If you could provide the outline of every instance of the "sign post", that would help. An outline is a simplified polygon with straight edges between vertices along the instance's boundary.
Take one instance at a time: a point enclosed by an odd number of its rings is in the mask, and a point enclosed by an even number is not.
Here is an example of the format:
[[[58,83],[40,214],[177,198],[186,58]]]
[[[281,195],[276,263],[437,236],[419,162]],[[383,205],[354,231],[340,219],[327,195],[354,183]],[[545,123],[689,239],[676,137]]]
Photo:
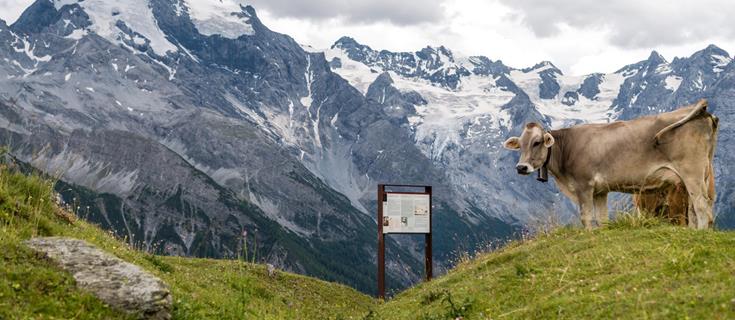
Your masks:
[[[391,185],[379,184],[377,193],[378,205],[378,264],[378,297],[382,299],[385,297],[385,235],[390,233],[397,234],[425,234],[425,280],[429,281],[432,277],[432,236],[431,232],[432,210],[432,186],[404,185]]]

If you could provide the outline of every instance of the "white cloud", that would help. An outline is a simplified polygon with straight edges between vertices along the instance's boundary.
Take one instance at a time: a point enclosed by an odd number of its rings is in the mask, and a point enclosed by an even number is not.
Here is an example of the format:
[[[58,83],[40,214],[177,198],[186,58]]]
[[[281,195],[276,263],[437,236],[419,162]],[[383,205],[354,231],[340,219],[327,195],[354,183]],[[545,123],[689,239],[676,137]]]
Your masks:
[[[611,44],[625,48],[645,48],[664,45],[676,45],[715,36],[734,37],[735,29],[728,27],[735,12],[735,5],[729,0],[672,1],[668,0],[610,0],[602,1],[568,0],[543,1],[535,0],[500,0],[505,4],[518,10],[522,16],[522,21],[533,30],[536,35],[543,37],[552,36],[560,32],[559,25],[567,25],[577,28],[603,28],[608,30]]]
[[[677,56],[687,56],[713,43],[725,49],[735,48],[735,29],[722,31],[728,24],[722,21],[735,5],[727,5],[726,1],[710,1],[709,6],[701,6],[698,1],[643,1],[619,0],[603,5],[598,1],[567,0],[557,1],[473,0],[444,0],[439,6],[443,14],[438,20],[418,22],[410,25],[400,25],[384,21],[370,23],[349,21],[336,13],[322,17],[284,18],[268,10],[259,9],[259,13],[264,23],[273,29],[293,36],[298,42],[325,49],[341,36],[347,35],[376,49],[399,51],[415,51],[427,45],[444,45],[454,51],[467,55],[485,55],[494,60],[501,60],[512,67],[526,67],[543,60],[550,60],[568,74],[586,74],[596,72],[612,72],[627,64],[646,59],[652,50],[656,50],[670,60]],[[700,22],[712,18],[712,12],[727,7],[712,22]],[[677,32],[681,35],[672,35],[668,33]]]
[[[442,0],[381,0],[359,1],[329,0],[296,1],[290,0],[253,0],[248,2],[259,10],[267,10],[280,17],[285,17],[314,20],[339,17],[348,23],[359,23],[388,22],[398,25],[411,25],[426,22],[436,22],[441,18],[442,12],[440,5]]]
[[[427,45],[444,45],[454,51],[466,55],[485,55],[494,60],[501,60],[512,67],[526,67],[543,60],[550,60],[568,74],[582,74],[614,71],[623,66],[647,58],[651,50],[657,50],[671,61],[674,56],[687,56],[711,43],[726,49],[735,49],[735,29],[729,27],[727,18],[735,14],[735,6],[727,0],[676,1],[654,0],[617,0],[603,1],[567,0],[546,1],[520,0],[429,0],[425,1],[365,0],[344,1],[336,0],[294,1],[286,0],[243,0],[253,4],[265,25],[272,29],[292,36],[300,43],[319,48],[327,48],[340,37],[346,35],[374,48],[398,51],[416,51]],[[31,1],[27,0],[0,0],[0,17],[11,23]]]
[[[15,21],[21,14],[34,0],[0,0],[0,19],[4,20],[9,24]]]

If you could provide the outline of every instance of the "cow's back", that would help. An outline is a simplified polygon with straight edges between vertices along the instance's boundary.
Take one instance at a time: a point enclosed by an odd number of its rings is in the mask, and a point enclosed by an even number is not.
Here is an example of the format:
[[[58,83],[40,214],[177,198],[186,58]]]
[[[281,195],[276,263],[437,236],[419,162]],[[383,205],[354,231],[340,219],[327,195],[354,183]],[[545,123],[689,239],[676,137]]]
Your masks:
[[[634,192],[653,171],[671,162],[672,158],[680,158],[687,155],[677,150],[689,143],[688,139],[678,139],[683,135],[702,130],[697,129],[703,125],[702,121],[707,121],[704,116],[695,118],[689,123],[673,131],[658,145],[654,139],[656,133],[686,116],[694,107],[684,107],[674,111],[625,121],[618,121],[607,124],[585,124],[559,130],[552,134],[561,138],[562,166],[561,170],[563,175],[568,175],[575,181],[588,181],[598,188],[606,188],[611,191]]]

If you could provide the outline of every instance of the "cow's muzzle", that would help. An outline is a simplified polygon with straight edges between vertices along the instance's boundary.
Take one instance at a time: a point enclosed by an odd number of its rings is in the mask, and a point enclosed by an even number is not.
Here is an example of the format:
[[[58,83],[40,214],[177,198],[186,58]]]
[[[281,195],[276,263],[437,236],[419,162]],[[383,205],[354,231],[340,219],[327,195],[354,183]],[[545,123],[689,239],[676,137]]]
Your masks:
[[[519,163],[516,167],[518,174],[526,175],[530,174],[533,170],[531,166],[527,164],[521,163]]]

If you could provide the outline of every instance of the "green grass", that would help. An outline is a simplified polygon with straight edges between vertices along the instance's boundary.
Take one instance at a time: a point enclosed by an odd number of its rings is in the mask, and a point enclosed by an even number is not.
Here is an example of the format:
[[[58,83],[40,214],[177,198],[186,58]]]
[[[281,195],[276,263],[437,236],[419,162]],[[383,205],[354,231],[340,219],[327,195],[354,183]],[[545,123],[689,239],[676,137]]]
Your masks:
[[[0,167],[0,319],[32,318],[41,319],[126,319],[125,315],[107,306],[92,296],[76,289],[73,277],[55,267],[53,263],[34,253],[22,244],[23,240],[36,236],[67,236],[86,240],[125,260],[138,265],[160,277],[170,286],[174,299],[174,319],[360,319],[377,305],[373,299],[348,287],[303,276],[278,271],[274,277],[269,276],[264,266],[236,260],[221,260],[155,256],[135,249],[97,227],[78,219],[56,207],[51,201],[53,186],[52,181],[36,176],[28,176]]]
[[[0,168],[0,319],[22,319],[31,318],[122,319],[126,317],[111,309],[92,296],[75,289],[74,280],[69,274],[61,272],[51,263],[39,256],[23,245],[21,241],[30,237],[57,234],[67,228],[61,224],[61,219],[56,214],[57,210],[51,202],[51,184],[46,180],[36,177],[27,177],[20,174],[14,174]]]
[[[460,316],[466,319],[592,319],[602,318],[653,319],[735,319],[735,232],[696,231],[655,222],[649,218],[636,218],[629,216],[604,228],[591,232],[570,228],[564,228],[532,239],[514,243],[498,251],[483,255],[459,265],[445,276],[403,292],[380,308],[377,319],[453,319]]]
[[[403,292],[387,302],[379,302],[348,287],[284,272],[270,278],[264,266],[233,260],[219,260],[156,256],[139,251],[100,229],[58,209],[51,201],[53,183],[43,178],[24,175],[0,168],[0,318],[71,319],[125,319],[124,315],[75,288],[73,278],[21,244],[23,240],[35,236],[66,236],[84,239],[125,260],[139,265],[163,279],[174,293],[174,319],[539,319],[543,318],[566,319],[616,318],[631,319],[735,319],[735,232],[697,231],[671,226],[654,219],[632,215],[625,215],[603,228],[590,232],[567,227],[510,244],[497,251],[464,261],[446,275]]]

